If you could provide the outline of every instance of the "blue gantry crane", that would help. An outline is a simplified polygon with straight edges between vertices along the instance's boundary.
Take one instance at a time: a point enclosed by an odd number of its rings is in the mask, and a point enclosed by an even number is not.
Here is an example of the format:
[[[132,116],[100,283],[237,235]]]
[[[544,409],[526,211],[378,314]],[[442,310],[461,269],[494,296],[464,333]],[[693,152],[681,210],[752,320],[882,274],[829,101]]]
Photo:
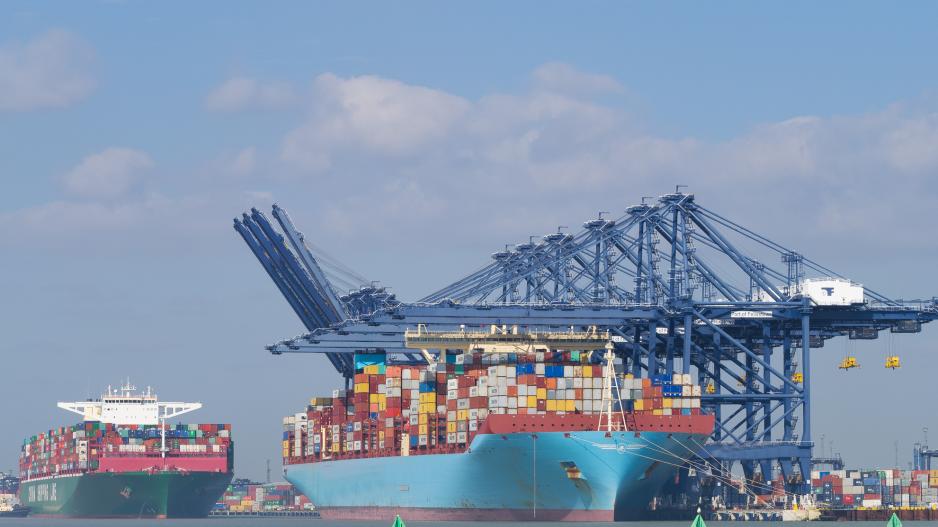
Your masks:
[[[877,339],[880,331],[917,333],[923,324],[938,318],[938,299],[898,301],[853,282],[814,261],[696,203],[694,194],[677,192],[628,208],[620,218],[589,220],[578,233],[553,233],[493,254],[490,262],[475,272],[412,303],[400,303],[384,289],[367,286],[339,297],[285,211],[274,205],[273,213],[285,235],[280,235],[256,209],[234,224],[310,332],[269,346],[271,353],[324,353],[346,380],[352,375],[350,353],[379,349],[402,361],[421,360],[403,346],[403,332],[422,323],[441,330],[508,324],[540,330],[597,327],[610,332],[623,368],[636,374],[693,374],[705,389],[702,405],[718,419],[706,455],[729,470],[738,462],[747,478],[771,480],[779,469],[794,490],[803,485],[810,472],[812,456],[811,387],[810,354],[831,338]]]

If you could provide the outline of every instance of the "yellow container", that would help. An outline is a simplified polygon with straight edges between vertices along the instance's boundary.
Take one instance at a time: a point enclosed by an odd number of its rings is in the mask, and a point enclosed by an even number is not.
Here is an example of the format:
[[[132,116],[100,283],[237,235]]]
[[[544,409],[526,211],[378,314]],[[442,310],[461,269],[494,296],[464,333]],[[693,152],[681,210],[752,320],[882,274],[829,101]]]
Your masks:
[[[549,411],[557,411],[557,401],[553,400],[547,400],[546,403],[546,410]]]
[[[535,396],[527,396],[527,407],[530,408],[536,408],[537,404],[537,397]]]
[[[427,424],[420,424],[418,427],[418,431],[419,435],[425,435],[427,434],[428,426]]]
[[[634,402],[634,410],[639,411],[643,411],[644,409],[644,400],[642,399],[636,399]]]
[[[419,419],[418,424],[422,425],[426,425],[428,421],[428,414],[426,413],[420,413],[418,419]]]
[[[663,408],[669,409],[672,408],[673,402],[674,401],[670,398],[664,398],[663,401]]]
[[[354,392],[357,393],[368,393],[369,389],[369,384],[367,383],[356,383],[354,387]]]
[[[547,399],[547,389],[545,388],[538,388],[536,392],[536,399]]]
[[[456,433],[457,431],[457,423],[454,421],[450,421],[448,422],[447,423],[447,433]]]
[[[583,377],[592,377],[592,366],[583,366]]]
[[[463,421],[468,419],[468,410],[457,410],[457,420],[459,420]]]
[[[566,400],[565,405],[565,409],[567,412],[571,412],[575,411],[575,401],[573,400]]]
[[[653,411],[653,415],[659,416],[663,415],[663,411],[660,409],[654,409]]]
[[[366,365],[364,368],[364,373],[370,375],[374,375],[378,374],[378,366],[376,365]]]

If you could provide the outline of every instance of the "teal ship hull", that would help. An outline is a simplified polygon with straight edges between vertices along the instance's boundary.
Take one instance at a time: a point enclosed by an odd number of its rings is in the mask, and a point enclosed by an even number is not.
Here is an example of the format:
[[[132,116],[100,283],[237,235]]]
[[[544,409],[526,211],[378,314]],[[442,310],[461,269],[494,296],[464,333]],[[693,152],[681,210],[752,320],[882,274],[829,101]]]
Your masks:
[[[674,477],[676,468],[699,451],[708,435],[692,433],[575,431],[476,435],[466,452],[316,461],[285,466],[285,477],[316,505],[324,519],[386,519],[398,514],[409,520],[526,520],[609,521],[640,518],[668,479]]]
[[[213,506],[226,489],[232,478],[232,473],[194,472],[102,472],[66,475],[22,481],[19,491],[20,502],[31,509],[30,516],[45,517],[114,518],[195,518],[206,517]]]

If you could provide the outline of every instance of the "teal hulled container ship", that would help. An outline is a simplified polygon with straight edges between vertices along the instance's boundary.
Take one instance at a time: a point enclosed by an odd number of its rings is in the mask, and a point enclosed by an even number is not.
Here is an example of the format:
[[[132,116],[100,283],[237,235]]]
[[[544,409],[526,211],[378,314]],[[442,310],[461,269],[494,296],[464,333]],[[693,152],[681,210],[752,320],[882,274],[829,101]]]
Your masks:
[[[285,476],[315,503],[323,518],[362,519],[385,519],[396,514],[415,520],[531,520],[608,521],[641,517],[650,502],[683,459],[697,452],[712,430],[713,416],[647,416],[631,421],[627,431],[596,431],[596,417],[571,414],[562,416],[491,415],[463,452],[366,457],[286,465]]]
[[[79,402],[59,403],[59,407],[82,415],[84,420],[77,425],[55,429],[26,439],[21,453],[19,499],[37,517],[130,518],[188,518],[205,517],[226,489],[233,475],[233,449],[229,425],[205,424],[186,424],[166,425],[166,420],[200,408],[200,403],[162,403],[149,391],[138,394],[129,383],[116,390],[109,389],[100,399]]]
[[[471,349],[420,365],[388,364],[383,353],[357,354],[353,389],[311,399],[306,411],[284,418],[283,447],[285,477],[311,500],[324,519],[388,519],[397,514],[413,520],[536,520],[605,521],[641,518],[666,481],[690,458],[698,454],[713,430],[714,418],[700,411],[700,387],[691,384],[689,375],[638,377],[616,374],[610,350],[605,357],[576,351],[536,351],[517,353],[517,342],[506,352],[477,351],[487,334],[442,335],[448,348],[471,339]],[[594,337],[570,334],[550,338],[551,346],[574,346]]]

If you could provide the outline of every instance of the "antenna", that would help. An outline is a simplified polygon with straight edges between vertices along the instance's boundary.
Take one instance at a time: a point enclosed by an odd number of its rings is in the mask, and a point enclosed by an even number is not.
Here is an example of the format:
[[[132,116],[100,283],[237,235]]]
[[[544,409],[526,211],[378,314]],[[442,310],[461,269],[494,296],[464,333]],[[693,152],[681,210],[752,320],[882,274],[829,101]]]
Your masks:
[[[270,475],[271,475],[270,463],[270,459],[266,459],[266,483],[269,484],[271,483],[271,479]]]

